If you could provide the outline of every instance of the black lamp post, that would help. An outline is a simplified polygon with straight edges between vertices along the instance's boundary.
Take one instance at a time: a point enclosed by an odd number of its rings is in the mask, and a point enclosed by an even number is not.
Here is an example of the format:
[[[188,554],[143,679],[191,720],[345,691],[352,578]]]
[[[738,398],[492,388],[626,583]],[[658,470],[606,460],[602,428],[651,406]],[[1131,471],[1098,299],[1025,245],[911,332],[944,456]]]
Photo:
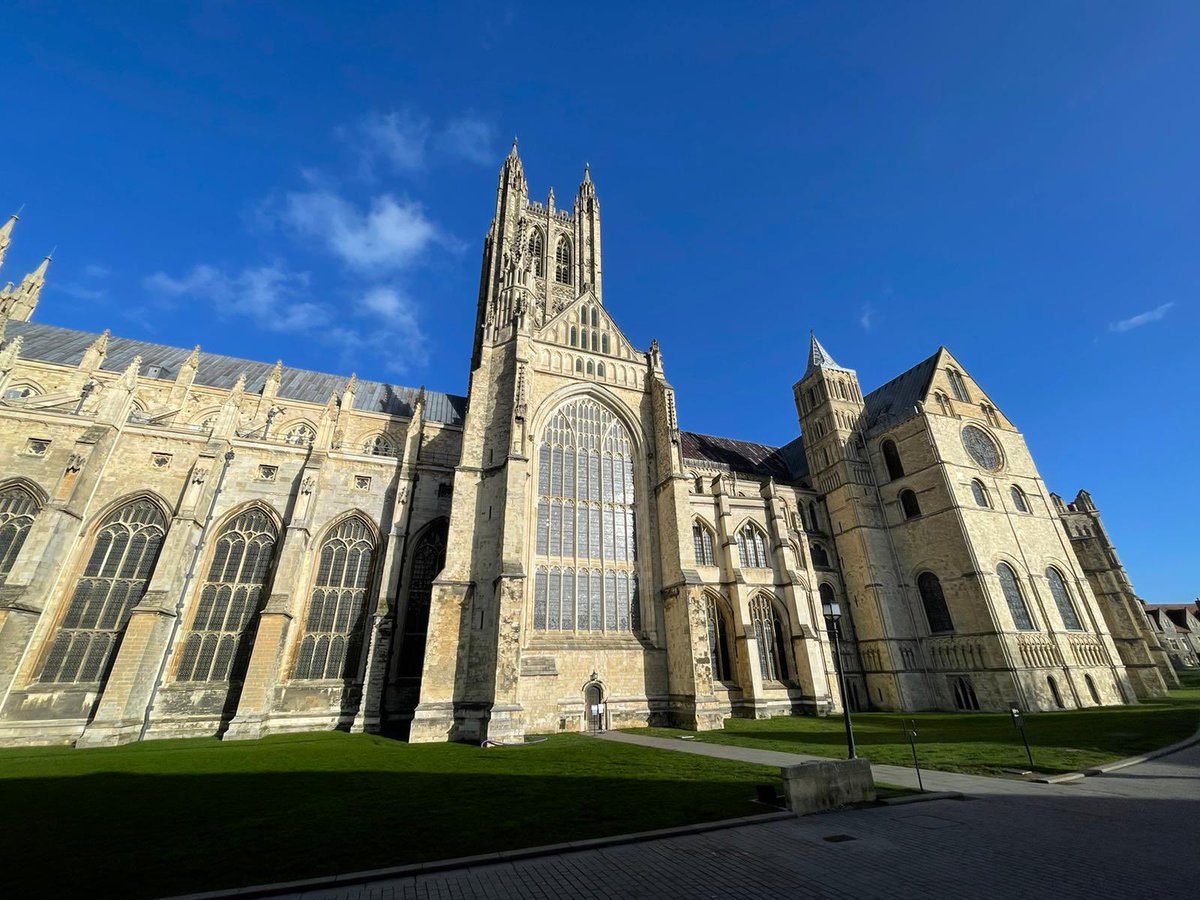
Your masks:
[[[832,643],[834,660],[843,707],[843,716],[845,726],[849,759],[856,759],[857,755],[849,708],[847,688],[840,655],[840,636],[839,621],[841,617],[840,603],[834,598],[822,599],[822,609]]]

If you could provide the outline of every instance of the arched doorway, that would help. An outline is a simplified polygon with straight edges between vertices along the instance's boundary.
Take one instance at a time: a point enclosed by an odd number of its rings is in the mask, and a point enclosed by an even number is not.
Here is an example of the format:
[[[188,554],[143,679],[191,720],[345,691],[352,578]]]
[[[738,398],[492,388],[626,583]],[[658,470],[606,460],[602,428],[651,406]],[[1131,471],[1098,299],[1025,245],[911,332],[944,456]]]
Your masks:
[[[606,710],[603,690],[600,684],[593,682],[587,685],[584,690],[584,729],[590,733],[597,733],[605,730]]]

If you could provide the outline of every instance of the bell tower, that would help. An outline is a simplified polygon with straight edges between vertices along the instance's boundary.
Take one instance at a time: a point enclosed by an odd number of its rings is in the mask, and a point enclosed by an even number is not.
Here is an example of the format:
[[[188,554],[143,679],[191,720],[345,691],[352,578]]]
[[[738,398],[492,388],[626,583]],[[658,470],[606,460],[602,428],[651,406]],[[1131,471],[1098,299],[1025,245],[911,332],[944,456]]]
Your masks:
[[[916,633],[906,606],[906,589],[870,466],[864,435],[867,427],[865,403],[855,370],[841,366],[812,334],[806,371],[793,390],[814,489],[824,496],[831,531],[842,566],[851,615],[872,706],[883,709],[920,709],[929,706],[927,686],[916,666]]]

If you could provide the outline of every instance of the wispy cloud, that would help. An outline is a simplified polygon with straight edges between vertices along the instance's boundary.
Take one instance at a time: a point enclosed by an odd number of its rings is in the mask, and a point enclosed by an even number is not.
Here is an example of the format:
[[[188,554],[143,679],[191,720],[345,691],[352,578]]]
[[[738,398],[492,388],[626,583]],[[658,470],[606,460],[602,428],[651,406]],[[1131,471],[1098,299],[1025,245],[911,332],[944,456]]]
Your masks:
[[[381,165],[394,174],[410,174],[424,169],[432,162],[458,159],[477,164],[493,162],[494,128],[476,114],[465,114],[437,126],[427,117],[408,109],[370,112],[353,123],[335,128],[335,135],[350,148],[359,161],[359,175],[370,180],[375,178]]]
[[[865,330],[870,330],[875,322],[876,311],[869,305],[864,305],[861,309],[858,321],[861,327]]]
[[[91,287],[75,282],[50,282],[54,289],[77,299],[94,302],[103,301],[107,296],[107,290],[103,288]]]
[[[1162,320],[1174,305],[1174,302],[1168,302],[1157,307],[1129,318],[1110,323],[1109,330],[1115,332],[1126,332],[1150,323]]]
[[[485,165],[496,161],[495,146],[495,130],[491,124],[473,115],[468,115],[451,121],[447,124],[439,137],[438,145],[448,154],[476,164]]]
[[[169,304],[182,299],[200,299],[211,303],[219,314],[226,318],[241,317],[252,319],[259,327],[276,332],[301,332],[321,328],[331,320],[331,310],[307,299],[305,294],[309,281],[308,273],[290,271],[281,264],[248,268],[231,275],[219,267],[208,264],[198,264],[182,277],[174,277],[160,271],[145,278],[142,284],[156,300]]]
[[[97,280],[107,278],[110,273],[106,267],[98,264],[89,264],[84,267],[84,275],[88,278]]]

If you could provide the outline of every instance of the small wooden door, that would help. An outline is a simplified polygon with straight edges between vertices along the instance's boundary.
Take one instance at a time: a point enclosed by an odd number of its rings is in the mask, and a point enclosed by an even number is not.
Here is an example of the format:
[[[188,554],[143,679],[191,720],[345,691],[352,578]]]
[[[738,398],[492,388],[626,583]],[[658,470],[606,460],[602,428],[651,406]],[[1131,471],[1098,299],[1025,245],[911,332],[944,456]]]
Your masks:
[[[592,733],[597,733],[604,730],[605,724],[605,708],[602,691],[599,685],[591,684],[585,690],[585,722],[586,730]]]

